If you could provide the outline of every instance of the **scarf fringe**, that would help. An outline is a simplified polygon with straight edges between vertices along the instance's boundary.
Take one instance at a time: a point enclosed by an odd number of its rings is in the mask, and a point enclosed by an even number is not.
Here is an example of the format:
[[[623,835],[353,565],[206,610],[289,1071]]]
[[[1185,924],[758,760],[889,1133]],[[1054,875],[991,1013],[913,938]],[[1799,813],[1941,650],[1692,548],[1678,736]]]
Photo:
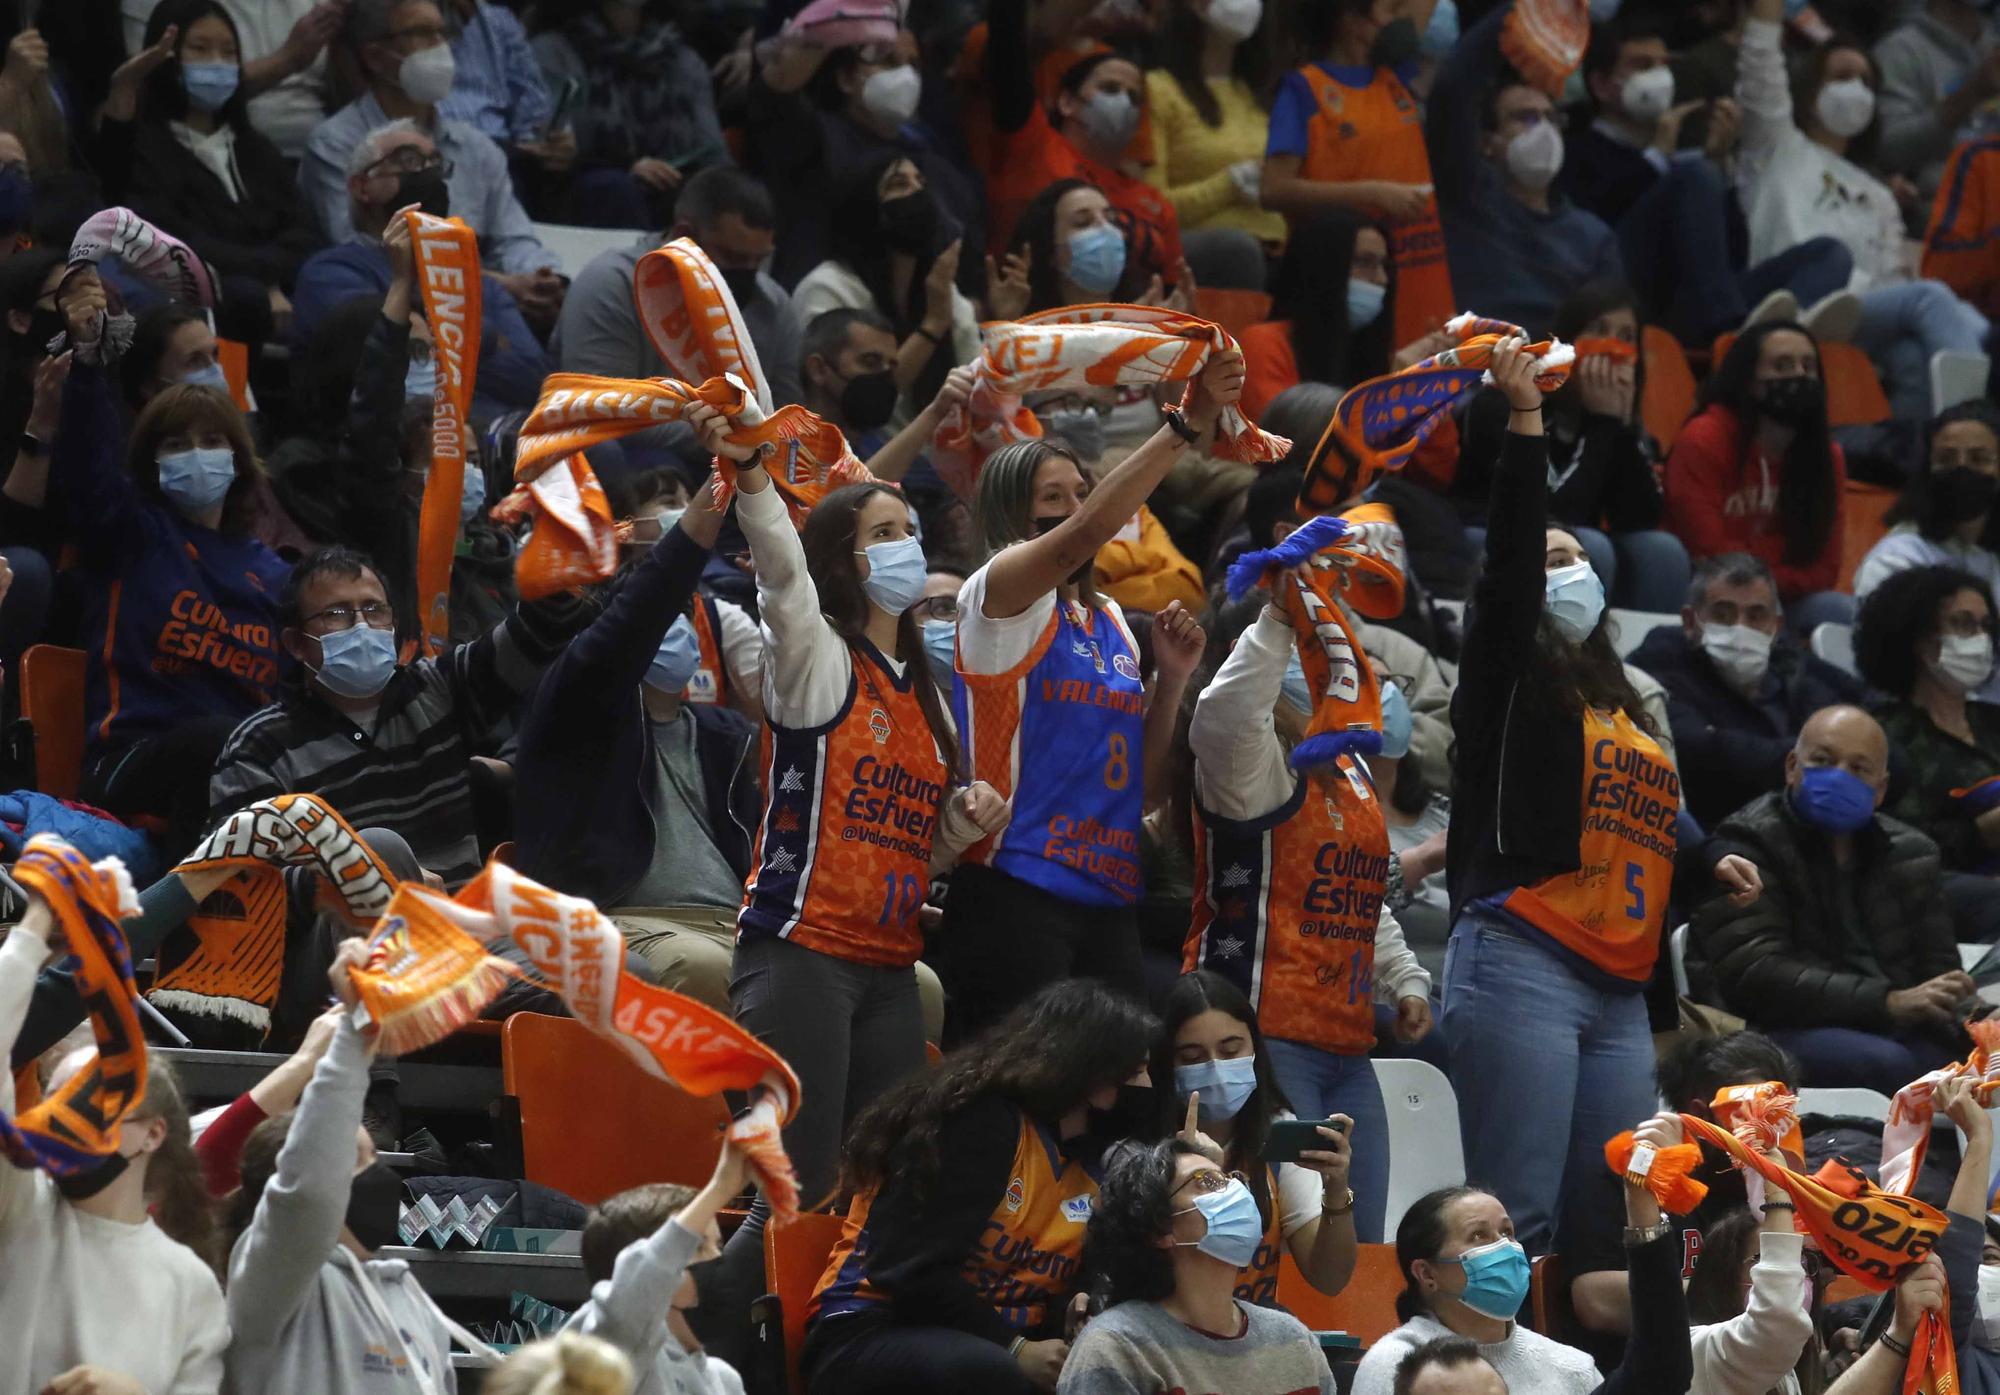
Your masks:
[[[471,967],[465,975],[426,998],[396,1009],[377,1021],[382,1049],[395,1056],[419,1050],[447,1037],[474,1019],[519,972],[513,965],[489,955]]]
[[[1239,599],[1250,590],[1265,583],[1267,573],[1276,568],[1289,568],[1303,564],[1320,551],[1344,542],[1355,530],[1353,525],[1338,516],[1323,515],[1307,520],[1277,545],[1241,555],[1228,567],[1226,583],[1231,600]]]
[[[1691,1175],[1701,1162],[1700,1144],[1689,1142],[1658,1150],[1645,1176],[1640,1180],[1666,1213],[1683,1216],[1692,1213],[1707,1195],[1708,1187]],[[1605,1158],[1615,1175],[1626,1179],[1636,1146],[1635,1134],[1627,1130],[1605,1144]]]
[[[1288,759],[1289,767],[1296,771],[1304,771],[1333,762],[1343,755],[1378,755],[1382,748],[1382,733],[1374,728],[1344,731],[1330,731],[1307,737],[1294,747]]]
[[[728,1137],[745,1155],[757,1177],[772,1211],[771,1225],[784,1226],[797,1219],[800,1207],[800,1188],[795,1170],[782,1146],[776,1106],[768,1100],[760,1100],[749,1112],[730,1127]]]
[[[261,1031],[268,1031],[271,1014],[267,1006],[231,996],[202,994],[189,989],[154,989],[146,995],[147,1000],[158,1008],[212,1020],[232,1021]]]

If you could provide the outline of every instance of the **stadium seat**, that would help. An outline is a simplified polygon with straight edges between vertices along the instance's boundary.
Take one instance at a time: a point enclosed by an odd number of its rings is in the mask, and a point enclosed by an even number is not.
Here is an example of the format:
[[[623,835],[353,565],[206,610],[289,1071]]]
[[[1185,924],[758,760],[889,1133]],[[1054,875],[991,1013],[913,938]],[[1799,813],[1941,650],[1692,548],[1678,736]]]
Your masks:
[[[1842,560],[1838,589],[1852,591],[1854,575],[1866,554],[1886,533],[1885,515],[1898,497],[1896,490],[1858,482],[1850,479],[1847,483],[1843,500]]]
[[[1682,346],[1672,334],[1659,326],[1649,325],[1644,328],[1641,341],[1644,374],[1640,409],[1641,419],[1646,430],[1657,442],[1662,452],[1670,450],[1687,418],[1693,411],[1697,393],[1697,383]]]
[[[66,799],[77,797],[84,746],[84,690],[86,654],[80,650],[39,643],[26,650],[21,659],[21,710],[34,732],[37,788],[44,794]]]
[[[1809,640],[1811,651],[1816,657],[1848,674],[1858,676],[1854,647],[1854,626],[1838,622],[1824,622],[1814,627]]]
[[[535,236],[557,259],[559,271],[573,279],[597,256],[608,250],[628,248],[637,243],[643,234],[633,229],[607,229],[548,223],[534,223]]]
[[[1673,929],[1669,937],[1669,954],[1672,977],[1676,995],[1686,998],[1691,996],[1686,966],[1686,954],[1690,926],[1684,922]]]
[[[1288,1250],[1281,1254],[1277,1294],[1281,1305],[1314,1331],[1342,1331],[1359,1339],[1364,1346],[1372,1345],[1400,1325],[1394,1302],[1404,1287],[1393,1244],[1363,1244],[1358,1245],[1355,1270],[1341,1293],[1330,1297],[1313,1288],[1296,1266]]]
[[[1382,1234],[1393,1235],[1407,1209],[1420,1197],[1438,1188],[1462,1185],[1466,1177],[1456,1096],[1447,1077],[1430,1063],[1412,1059],[1378,1059],[1372,1062],[1387,1114],[1390,1176]]]
[[[1531,1325],[1536,1332],[1552,1340],[1574,1345],[1580,1334],[1569,1299],[1568,1284],[1558,1255],[1551,1253],[1534,1259],[1531,1270],[1530,1301]]]
[[[1939,349],[1933,356],[1930,366],[1930,377],[1933,413],[1940,413],[1952,407],[1985,396],[1991,370],[1991,359],[1984,354]]]
[[[1851,344],[1829,340],[1820,345],[1822,373],[1826,386],[1829,424],[1834,427],[1873,425],[1890,420],[1890,405],[1876,370],[1866,354]],[[1719,366],[1736,336],[1726,333],[1714,342],[1714,362]]]
[[[1857,1087],[1805,1087],[1798,1092],[1798,1111],[1801,1115],[1812,1114],[1835,1116],[1847,1116],[1886,1122],[1892,1101],[1878,1091]]]
[[[1240,289],[1197,287],[1194,308],[1198,316],[1216,323],[1233,335],[1239,335],[1249,326],[1270,319],[1272,297],[1266,292]]]
[[[1665,627],[1679,629],[1682,623],[1678,614],[1612,608],[1608,613],[1614,623],[1613,636],[1613,648],[1621,659],[1627,658],[1654,629]]]
[[[222,368],[231,398],[239,409],[247,413],[256,409],[248,378],[249,353],[247,344],[237,341],[218,338],[216,355],[218,363]]]
[[[782,1227],[766,1225],[763,1232],[766,1290],[779,1299],[785,1367],[790,1391],[795,1395],[803,1395],[804,1387],[799,1368],[808,1303],[842,1230],[845,1216],[820,1213],[802,1213],[794,1224]]]
[[[712,1174],[729,1114],[720,1097],[696,1098],[645,1072],[622,1049],[570,1018],[520,1012],[506,1019],[502,1035],[503,1089],[517,1101],[521,1118],[523,1176],[590,1205],[634,1186],[660,1181],[701,1186]]]

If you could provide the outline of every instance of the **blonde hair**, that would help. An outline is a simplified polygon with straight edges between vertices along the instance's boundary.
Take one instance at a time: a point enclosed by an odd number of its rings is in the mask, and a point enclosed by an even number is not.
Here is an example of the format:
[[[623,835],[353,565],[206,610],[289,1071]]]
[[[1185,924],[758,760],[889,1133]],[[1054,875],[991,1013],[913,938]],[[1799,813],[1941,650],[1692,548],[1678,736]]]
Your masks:
[[[554,1337],[532,1343],[515,1352],[483,1382],[483,1395],[630,1395],[634,1379],[630,1362],[618,1348],[597,1337],[565,1331]]]

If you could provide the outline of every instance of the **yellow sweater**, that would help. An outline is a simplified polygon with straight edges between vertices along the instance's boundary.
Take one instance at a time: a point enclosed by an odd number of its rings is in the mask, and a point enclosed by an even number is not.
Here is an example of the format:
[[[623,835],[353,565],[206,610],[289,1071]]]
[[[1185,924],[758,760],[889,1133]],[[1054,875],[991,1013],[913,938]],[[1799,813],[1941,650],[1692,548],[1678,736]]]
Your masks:
[[[1208,126],[1171,74],[1157,69],[1145,75],[1156,160],[1144,170],[1146,180],[1165,193],[1174,206],[1183,232],[1212,227],[1240,228],[1271,243],[1283,243],[1287,227],[1283,216],[1243,201],[1229,173],[1229,166],[1244,160],[1263,161],[1268,133],[1268,114],[1241,80],[1210,81],[1222,115],[1220,126]]]

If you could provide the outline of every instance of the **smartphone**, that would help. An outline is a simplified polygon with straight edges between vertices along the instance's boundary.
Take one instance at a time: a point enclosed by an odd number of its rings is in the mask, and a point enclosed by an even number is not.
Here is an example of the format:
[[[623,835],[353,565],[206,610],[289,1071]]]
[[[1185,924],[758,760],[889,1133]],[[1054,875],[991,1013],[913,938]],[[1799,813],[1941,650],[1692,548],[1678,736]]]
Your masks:
[[[1317,1130],[1324,1126],[1345,1134],[1347,1126],[1344,1120],[1327,1119],[1323,1120],[1277,1120],[1272,1123],[1263,1156],[1266,1163],[1297,1162],[1301,1151],[1324,1151],[1327,1142]]]
[[[545,141],[555,132],[561,129],[582,89],[582,82],[574,77],[562,81],[554,96],[554,104],[550,118],[543,129],[542,137]]]

